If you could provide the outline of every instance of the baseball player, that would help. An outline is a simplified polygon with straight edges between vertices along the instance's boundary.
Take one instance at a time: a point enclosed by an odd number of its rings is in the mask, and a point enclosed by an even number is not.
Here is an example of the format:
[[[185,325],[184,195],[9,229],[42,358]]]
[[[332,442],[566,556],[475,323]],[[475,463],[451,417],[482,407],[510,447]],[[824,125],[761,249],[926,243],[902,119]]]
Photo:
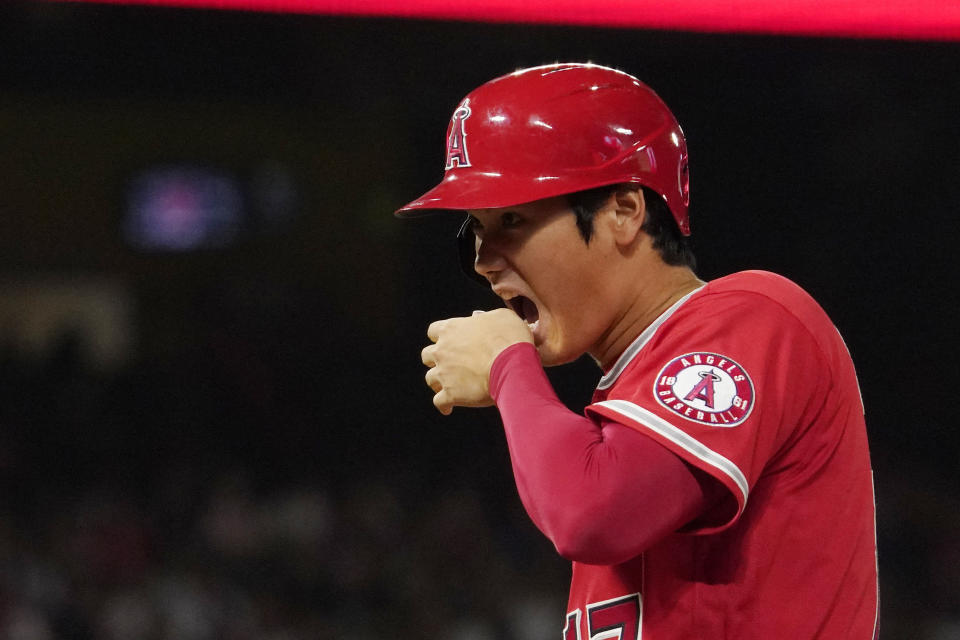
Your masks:
[[[789,639],[869,640],[877,635],[878,603],[873,489],[863,410],[853,363],[840,336],[819,305],[793,282],[765,271],[740,272],[706,283],[696,277],[689,240],[686,139],[671,112],[652,90],[627,73],[591,64],[559,64],[521,70],[488,82],[467,95],[454,111],[447,133],[445,177],[441,183],[396,213],[405,217],[439,210],[468,212],[459,237],[466,267],[504,301],[505,308],[433,322],[422,357],[438,411],[495,404],[501,414],[519,495],[531,519],[573,566],[563,640]],[[582,416],[568,410],[558,399],[542,368],[572,361],[587,352],[603,371],[592,400]]]

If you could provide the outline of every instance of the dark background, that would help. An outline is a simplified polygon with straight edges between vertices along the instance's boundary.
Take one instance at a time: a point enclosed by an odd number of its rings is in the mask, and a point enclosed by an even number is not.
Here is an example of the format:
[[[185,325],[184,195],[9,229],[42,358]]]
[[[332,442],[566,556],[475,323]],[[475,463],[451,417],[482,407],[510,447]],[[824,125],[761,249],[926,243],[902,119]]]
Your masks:
[[[747,267],[773,270],[796,280],[819,300],[843,334],[858,367],[871,438],[877,493],[884,638],[960,638],[960,487],[957,480],[956,213],[960,206],[960,46],[952,43],[818,39],[235,13],[34,3],[0,7],[0,496],[0,638],[373,638],[536,639],[560,636],[569,569],[521,512],[495,410],[457,410],[447,419],[434,412],[418,358],[428,322],[496,303],[457,273],[452,218],[398,221],[390,213],[441,179],[445,127],[462,95],[494,76],[537,63],[587,60],[628,70],[655,88],[676,113],[689,139],[695,248],[705,280]],[[183,165],[211,167],[249,186],[267,174],[285,179],[287,217],[276,225],[251,226],[225,246],[183,252],[143,251],[122,233],[132,181],[144,169]],[[564,400],[577,411],[586,403],[599,371],[582,361],[550,372]]]

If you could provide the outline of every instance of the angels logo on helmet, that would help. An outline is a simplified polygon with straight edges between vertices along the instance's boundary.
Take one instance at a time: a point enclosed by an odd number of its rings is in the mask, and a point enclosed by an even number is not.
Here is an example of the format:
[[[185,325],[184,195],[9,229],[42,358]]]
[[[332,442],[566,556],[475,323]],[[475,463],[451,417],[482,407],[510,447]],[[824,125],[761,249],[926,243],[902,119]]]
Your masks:
[[[733,427],[742,423],[750,414],[754,405],[754,388],[750,377],[740,364],[728,357],[708,352],[696,352],[673,358],[658,374],[654,387],[654,395],[661,404],[684,418],[710,426]]]
[[[446,161],[445,170],[449,170],[458,167],[471,167],[466,142],[465,120],[471,116],[471,109],[464,104],[457,108],[452,116],[447,141]]]

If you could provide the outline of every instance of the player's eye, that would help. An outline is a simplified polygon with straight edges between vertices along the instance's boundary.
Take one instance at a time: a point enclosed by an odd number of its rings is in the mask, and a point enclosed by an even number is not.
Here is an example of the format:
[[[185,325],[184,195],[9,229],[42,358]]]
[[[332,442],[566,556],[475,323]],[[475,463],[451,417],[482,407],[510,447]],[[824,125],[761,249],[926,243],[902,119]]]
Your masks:
[[[483,225],[478,219],[473,216],[469,216],[467,224],[470,231],[474,233],[475,235],[483,229]]]
[[[523,221],[517,212],[509,211],[502,214],[500,221],[502,227],[507,228],[515,227]]]

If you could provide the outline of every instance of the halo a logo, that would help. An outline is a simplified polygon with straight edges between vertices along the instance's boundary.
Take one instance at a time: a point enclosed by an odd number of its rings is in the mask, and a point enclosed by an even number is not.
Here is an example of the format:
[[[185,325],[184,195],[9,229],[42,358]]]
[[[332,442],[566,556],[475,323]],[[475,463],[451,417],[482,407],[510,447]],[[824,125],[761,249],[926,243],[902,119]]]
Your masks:
[[[444,169],[449,170],[458,167],[471,167],[466,144],[467,135],[465,129],[465,120],[471,116],[471,109],[465,104],[456,109],[451,119],[447,142],[446,164]]]
[[[654,387],[654,395],[662,405],[684,418],[707,425],[721,427],[733,427],[742,423],[750,414],[755,403],[754,387],[748,374],[737,362],[725,356],[707,352],[696,352],[673,358],[658,374]]]

